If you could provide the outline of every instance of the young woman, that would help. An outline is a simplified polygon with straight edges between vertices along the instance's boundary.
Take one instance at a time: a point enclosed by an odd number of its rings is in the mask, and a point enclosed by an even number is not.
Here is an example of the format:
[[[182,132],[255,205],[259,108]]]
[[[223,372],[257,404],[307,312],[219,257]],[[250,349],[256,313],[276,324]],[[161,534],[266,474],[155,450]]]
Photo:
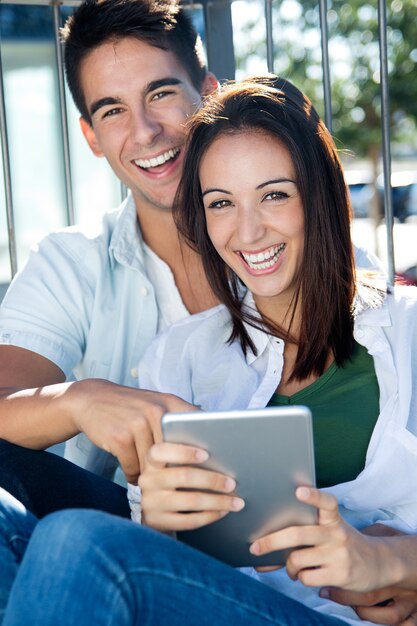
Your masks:
[[[233,85],[205,105],[192,122],[186,162],[176,204],[177,225],[188,241],[200,251],[211,286],[223,305],[176,325],[151,347],[139,370],[140,385],[173,393],[206,410],[263,407],[267,405],[305,404],[312,408],[317,482],[336,496],[348,520],[360,527],[380,522],[413,533],[417,528],[417,381],[415,377],[417,334],[417,289],[404,287],[388,288],[376,277],[355,276],[350,231],[350,209],[342,169],[331,137],[308,99],[288,81],[262,79],[262,83]],[[339,586],[358,591],[388,583],[384,551],[371,558],[376,543],[342,525],[330,530],[334,502],[310,490],[308,498],[322,510],[320,528],[287,529],[256,542],[251,549],[259,553],[302,545],[315,546],[307,550],[294,550],[287,564],[287,573],[309,586]],[[143,519],[147,525],[165,531],[197,527],[244,505],[234,497],[233,484],[225,483],[221,495],[204,493],[207,488],[219,489],[220,476],[199,469],[179,472],[167,464],[190,464],[196,451],[161,443],[150,450],[149,463],[141,477]],[[283,571],[260,576],[267,584],[325,611],[334,608],[319,602],[317,592],[292,582]]]
[[[229,477],[197,467],[207,454],[193,447],[158,442],[151,449],[139,482],[142,492],[142,527],[99,512],[73,511],[57,513],[39,522],[25,554],[9,601],[4,624],[117,624],[219,624],[303,626],[308,624],[326,626],[361,621],[353,609],[329,601],[328,585],[357,593],[390,586],[373,600],[390,602],[360,615],[380,623],[394,623],[394,613],[400,606],[408,625],[415,623],[417,587],[416,537],[368,537],[355,529],[370,526],[388,535],[391,528],[414,534],[417,528],[417,320],[417,288],[386,288],[379,279],[355,277],[349,223],[349,204],[341,167],[330,136],[308,99],[286,80],[264,79],[226,87],[220,95],[208,101],[192,122],[183,178],[177,198],[177,220],[182,233],[201,253],[210,285],[224,304],[175,325],[150,348],[138,371],[141,387],[173,393],[204,410],[263,407],[269,404],[306,404],[313,412],[317,480],[322,490],[299,488],[296,496],[319,509],[318,525],[285,529],[256,540],[249,549],[256,554],[294,546],[285,569],[263,572],[239,572],[167,537],[163,533],[202,526],[245,506]],[[70,551],[77,544],[78,560]],[[50,603],[38,603],[40,595]]]

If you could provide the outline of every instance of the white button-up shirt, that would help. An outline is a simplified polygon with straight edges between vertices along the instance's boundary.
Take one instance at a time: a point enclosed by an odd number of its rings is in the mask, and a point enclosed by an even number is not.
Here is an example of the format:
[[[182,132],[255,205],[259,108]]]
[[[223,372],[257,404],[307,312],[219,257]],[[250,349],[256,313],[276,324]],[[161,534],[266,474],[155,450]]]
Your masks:
[[[373,358],[380,391],[380,413],[368,446],[365,467],[355,480],[331,487],[327,490],[335,494],[348,521],[359,527],[380,521],[408,532],[417,532],[417,289],[413,287],[396,287],[394,295],[388,294],[384,303],[376,308],[367,308],[356,316],[354,334],[357,342],[365,346]],[[257,357],[250,350],[245,357],[238,342],[228,344],[232,323],[227,309],[222,305],[177,323],[153,342],[139,365],[139,385],[146,388],[173,393],[206,410],[259,408],[265,407],[278,386],[282,370],[284,342],[248,326],[248,331],[258,350]],[[273,573],[261,574],[251,571],[252,576],[315,609],[334,615],[352,624],[363,623],[351,609],[320,598],[317,589],[307,588],[290,580],[283,569]]]

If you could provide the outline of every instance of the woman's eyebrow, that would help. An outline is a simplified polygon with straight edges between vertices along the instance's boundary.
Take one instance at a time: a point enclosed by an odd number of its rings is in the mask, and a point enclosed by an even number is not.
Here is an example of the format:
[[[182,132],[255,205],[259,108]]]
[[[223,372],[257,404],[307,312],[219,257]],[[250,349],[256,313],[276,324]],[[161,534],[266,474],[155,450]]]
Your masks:
[[[206,194],[214,192],[217,192],[226,194],[231,195],[231,192],[223,189],[217,188],[210,188],[206,190],[202,192],[202,194],[203,198]]]
[[[297,183],[293,180],[288,178],[283,177],[283,178],[274,179],[266,181],[260,184],[255,188],[257,189],[261,189],[268,185],[273,184],[287,182],[295,184]]]

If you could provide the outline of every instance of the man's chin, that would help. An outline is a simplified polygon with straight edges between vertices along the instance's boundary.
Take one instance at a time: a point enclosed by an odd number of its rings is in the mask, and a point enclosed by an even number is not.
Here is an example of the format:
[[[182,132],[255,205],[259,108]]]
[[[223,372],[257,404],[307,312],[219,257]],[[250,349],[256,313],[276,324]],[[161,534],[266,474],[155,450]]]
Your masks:
[[[138,212],[149,210],[165,212],[166,213],[172,213],[173,201],[173,196],[171,195],[168,197],[155,197],[147,195],[142,192],[132,191],[133,196],[135,203]]]

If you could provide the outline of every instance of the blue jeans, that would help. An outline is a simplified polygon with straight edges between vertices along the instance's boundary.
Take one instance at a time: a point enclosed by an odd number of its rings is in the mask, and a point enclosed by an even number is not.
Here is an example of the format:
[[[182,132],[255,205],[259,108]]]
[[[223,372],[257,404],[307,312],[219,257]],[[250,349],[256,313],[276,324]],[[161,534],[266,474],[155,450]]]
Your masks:
[[[318,613],[237,571],[166,536],[123,519],[101,512],[85,510],[67,510],[49,515],[38,523],[30,541],[13,586],[6,612],[3,626],[57,626],[73,625],[80,626],[128,625],[155,626],[229,626],[235,623],[241,626],[264,626],[273,624],[283,626],[341,626],[344,622]]]
[[[28,543],[37,522],[37,518],[32,514],[26,510],[24,506],[8,493],[0,488],[0,568],[1,572],[0,579],[0,624],[1,624],[11,587],[15,578]]]
[[[80,467],[50,452],[29,449],[0,440],[0,487],[9,492],[37,517],[41,518],[50,513],[67,508],[89,508],[101,510],[117,515],[130,518],[130,511],[126,496],[126,489],[110,481]]]

